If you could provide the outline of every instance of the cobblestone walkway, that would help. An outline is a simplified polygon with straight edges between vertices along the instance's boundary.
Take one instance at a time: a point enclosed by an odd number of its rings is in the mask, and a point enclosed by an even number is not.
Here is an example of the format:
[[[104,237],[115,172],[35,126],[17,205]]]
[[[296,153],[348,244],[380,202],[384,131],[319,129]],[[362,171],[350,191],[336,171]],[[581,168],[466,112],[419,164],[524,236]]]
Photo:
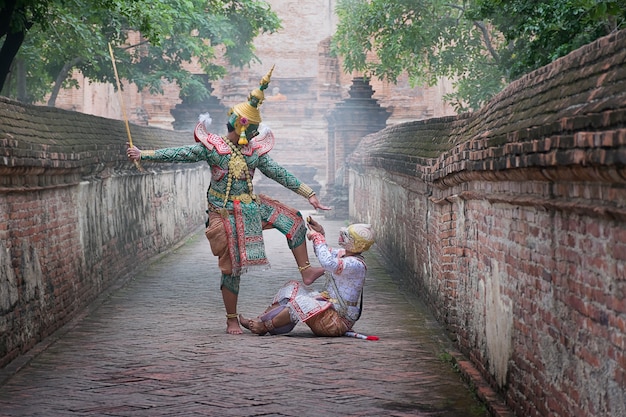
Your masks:
[[[46,341],[45,346],[16,372],[0,374],[0,416],[373,416],[429,416],[462,417],[487,416],[486,407],[479,402],[446,357],[452,348],[441,328],[420,303],[405,297],[380,263],[375,248],[365,256],[369,267],[364,299],[364,313],[354,330],[381,337],[379,341],[366,341],[350,338],[315,338],[302,323],[290,334],[282,336],[227,335],[216,261],[203,234],[198,234],[183,245],[147,267],[124,285],[104,295],[86,313]],[[239,312],[249,316],[256,316],[268,305],[276,290],[288,279],[299,278],[295,263],[282,235],[274,230],[265,234],[272,270],[242,279]],[[321,220],[332,245],[343,222]],[[311,250],[312,264],[317,263]]]

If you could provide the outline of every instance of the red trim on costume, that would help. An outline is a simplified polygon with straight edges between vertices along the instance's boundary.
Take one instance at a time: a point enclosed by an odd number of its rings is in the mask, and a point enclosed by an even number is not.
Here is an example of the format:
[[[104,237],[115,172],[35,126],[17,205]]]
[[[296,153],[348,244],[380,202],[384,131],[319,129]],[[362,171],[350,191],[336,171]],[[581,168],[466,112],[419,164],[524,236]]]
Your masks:
[[[203,124],[199,122],[194,130],[194,137],[196,141],[201,143],[209,150],[215,149],[221,155],[227,154],[231,152],[230,147],[225,143],[224,139],[220,136],[207,132]]]
[[[237,234],[237,242],[239,249],[240,261],[240,265],[243,266],[247,264],[247,254],[245,242],[245,227],[243,219],[242,210],[240,201],[233,201],[233,210],[235,221],[235,226]]]
[[[330,302],[323,307],[317,307],[311,310],[307,314],[301,309],[299,305],[295,300],[300,286],[300,282],[296,281],[292,281],[293,285],[293,289],[289,298],[289,303],[294,309],[303,322],[305,322],[314,316],[332,307],[332,305]]]
[[[206,131],[205,127],[202,123],[198,123],[194,130],[194,135],[195,141],[201,143],[209,150],[215,149],[221,155],[231,154],[232,150],[223,137]],[[248,144],[241,149],[242,154],[249,156],[253,153],[254,149]]]
[[[280,211],[276,209],[275,209],[272,214],[270,218],[267,221],[268,224],[273,225],[278,217],[280,213]],[[262,201],[263,203],[263,198]]]
[[[223,137],[206,131],[203,123],[198,123],[194,130],[194,140],[203,144],[207,149],[211,150],[215,148],[220,155],[231,154],[231,147],[226,143]],[[273,132],[268,129],[265,134],[257,136],[246,145],[241,148],[241,152],[243,155],[250,156],[256,151],[259,156],[266,154],[272,149],[275,143],[275,138]]]
[[[319,232],[310,232],[311,239],[314,245],[316,245],[326,243],[325,238],[325,236]]]
[[[259,156],[263,155],[269,152],[273,147],[275,143],[275,138],[273,132],[269,129],[265,130],[265,134],[261,134],[254,138],[250,143],[251,146],[244,147],[244,150],[241,152],[249,157],[256,150]]]
[[[286,237],[290,239],[295,235],[297,231],[302,225],[304,221],[299,211],[297,212],[285,205],[262,194],[259,194],[259,198],[261,199],[261,203],[271,206],[273,209],[271,216],[266,222],[269,225],[274,225],[276,220],[280,215],[284,215],[293,221],[293,225],[285,234]]]
[[[342,258],[339,258],[338,261],[338,265],[335,271],[336,274],[339,275],[343,272],[345,266]]]
[[[297,230],[300,226],[301,220],[299,222],[298,219],[294,219],[294,224],[290,230],[287,234],[289,236],[293,236],[293,235]]]
[[[235,252],[235,246],[230,221],[228,217],[224,219],[221,215],[220,218],[222,221],[225,232],[227,236],[227,241],[230,259],[231,261],[231,267],[233,270],[237,269],[241,266],[237,264],[237,260]]]

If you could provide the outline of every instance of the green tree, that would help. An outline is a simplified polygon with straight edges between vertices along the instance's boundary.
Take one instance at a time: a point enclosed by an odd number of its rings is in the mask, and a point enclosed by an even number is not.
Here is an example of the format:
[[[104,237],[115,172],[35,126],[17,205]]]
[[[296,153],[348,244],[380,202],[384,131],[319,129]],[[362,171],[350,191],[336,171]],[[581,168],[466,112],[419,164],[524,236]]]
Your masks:
[[[515,0],[476,0],[467,15],[471,18],[489,21],[499,32],[503,38],[500,54],[502,59],[500,65],[507,79],[513,80],[533,70],[545,65],[598,38],[626,26],[626,0],[549,0],[537,1]]]
[[[185,63],[198,62],[210,79],[218,79],[226,70],[215,62],[218,48],[231,65],[242,66],[255,59],[252,40],[262,32],[272,32],[280,28],[280,22],[275,14],[264,1],[250,0],[229,1],[217,0],[168,0],[156,2],[149,0],[51,0],[47,9],[47,22],[33,24],[14,62],[12,76],[2,93],[30,102],[41,100],[46,94],[52,92],[48,105],[53,105],[59,88],[75,85],[69,76],[75,68],[92,81],[115,82],[107,43],[113,44],[120,77],[136,84],[140,88],[159,93],[163,80],[177,83],[181,89],[181,94],[201,98],[208,93],[203,85],[184,68]],[[139,32],[142,36],[138,42],[131,44],[128,35]]]
[[[26,34],[34,24],[39,23],[44,27],[46,24],[46,13],[50,0],[39,1],[31,0],[0,0],[0,39],[2,39],[2,44],[0,48],[0,91],[9,72],[13,61],[21,46],[24,41]]]
[[[140,2],[130,2],[124,8],[114,1],[103,0],[81,3],[68,2],[64,0],[0,0],[0,90],[1,92],[12,69],[16,71],[16,67],[25,72],[23,60],[15,65],[16,56],[32,34],[45,33],[52,31],[63,34],[63,30],[56,30],[57,19],[65,6],[71,9],[70,14],[77,14],[87,13],[94,9],[108,10],[106,8],[119,9],[121,14],[131,21],[135,21],[140,29],[152,36],[156,36],[159,32],[152,29],[149,17],[144,11],[142,6],[147,5]],[[25,88],[25,79],[19,81],[20,87]],[[36,54],[35,59],[46,59],[40,54]],[[47,42],[52,42],[54,38],[47,38]],[[95,24],[85,19],[86,24]],[[82,8],[71,10],[72,6]]]
[[[478,108],[510,82],[520,76],[548,63],[582,45],[625,25],[626,0],[555,0],[539,1],[517,0],[395,0],[340,0],[337,7],[339,22],[333,41],[333,50],[344,58],[344,69],[395,82],[401,73],[406,72],[412,85],[433,85],[439,77],[449,77],[453,82],[456,91],[445,98],[460,112]]]

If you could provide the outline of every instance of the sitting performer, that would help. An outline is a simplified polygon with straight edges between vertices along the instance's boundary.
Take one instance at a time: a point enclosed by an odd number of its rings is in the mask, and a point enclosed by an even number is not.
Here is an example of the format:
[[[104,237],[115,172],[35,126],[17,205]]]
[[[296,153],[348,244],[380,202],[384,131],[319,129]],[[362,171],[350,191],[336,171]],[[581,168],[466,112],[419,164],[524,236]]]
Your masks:
[[[253,176],[257,168],[268,177],[305,198],[315,209],[326,210],[330,208],[321,205],[314,191],[268,156],[274,144],[274,134],[261,123],[260,106],[264,99],[264,92],[270,82],[273,67],[261,80],[260,87],[253,90],[247,100],[230,108],[227,126],[228,134],[224,137],[209,132],[210,117],[203,114],[194,131],[196,144],[186,146],[153,150],[141,150],[134,146],[128,148],[127,155],[132,161],[177,162],[191,162],[205,161],[211,166],[211,181],[207,194],[209,219],[205,233],[210,243],[212,253],[218,257],[218,265],[221,271],[221,290],[226,312],[228,334],[242,334],[238,320],[237,305],[241,274],[258,269],[266,269],[270,266],[266,256],[262,231],[269,228],[275,228],[286,235],[288,246],[292,251],[303,281],[313,281],[325,272],[320,268],[310,266],[306,244],[306,228],[304,220],[298,211],[264,195],[256,195],[253,191]]]
[[[323,291],[319,292],[307,287],[298,281],[289,281],[279,290],[272,303],[263,314],[255,319],[247,319],[240,314],[240,324],[255,334],[282,334],[290,332],[300,320],[306,323],[316,336],[341,336],[350,330],[361,314],[362,291],[366,274],[366,265],[361,254],[370,248],[374,241],[373,232],[368,224],[353,224],[340,230],[338,243],[343,249],[332,249],[327,246],[323,226],[309,218],[310,231],[307,236],[313,243],[315,252],[325,272],[326,280]],[[303,280],[307,286],[316,280]]]

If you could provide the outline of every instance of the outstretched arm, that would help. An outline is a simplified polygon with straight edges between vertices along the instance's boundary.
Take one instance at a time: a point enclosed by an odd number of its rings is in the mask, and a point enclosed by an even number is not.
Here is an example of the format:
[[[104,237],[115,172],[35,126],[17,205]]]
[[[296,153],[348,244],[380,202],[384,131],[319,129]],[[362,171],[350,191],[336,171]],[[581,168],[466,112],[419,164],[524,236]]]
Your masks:
[[[260,155],[258,167],[261,172],[269,178],[277,182],[287,188],[308,199],[309,202],[314,208],[322,210],[330,210],[331,208],[321,204],[312,189],[301,181],[291,173],[272,159],[269,155],[265,154],[261,156]]]
[[[132,161],[147,160],[159,162],[196,162],[209,160],[209,152],[205,146],[201,144],[194,144],[189,146],[166,148],[155,150],[143,151],[135,146],[129,146],[127,150],[127,157]]]

